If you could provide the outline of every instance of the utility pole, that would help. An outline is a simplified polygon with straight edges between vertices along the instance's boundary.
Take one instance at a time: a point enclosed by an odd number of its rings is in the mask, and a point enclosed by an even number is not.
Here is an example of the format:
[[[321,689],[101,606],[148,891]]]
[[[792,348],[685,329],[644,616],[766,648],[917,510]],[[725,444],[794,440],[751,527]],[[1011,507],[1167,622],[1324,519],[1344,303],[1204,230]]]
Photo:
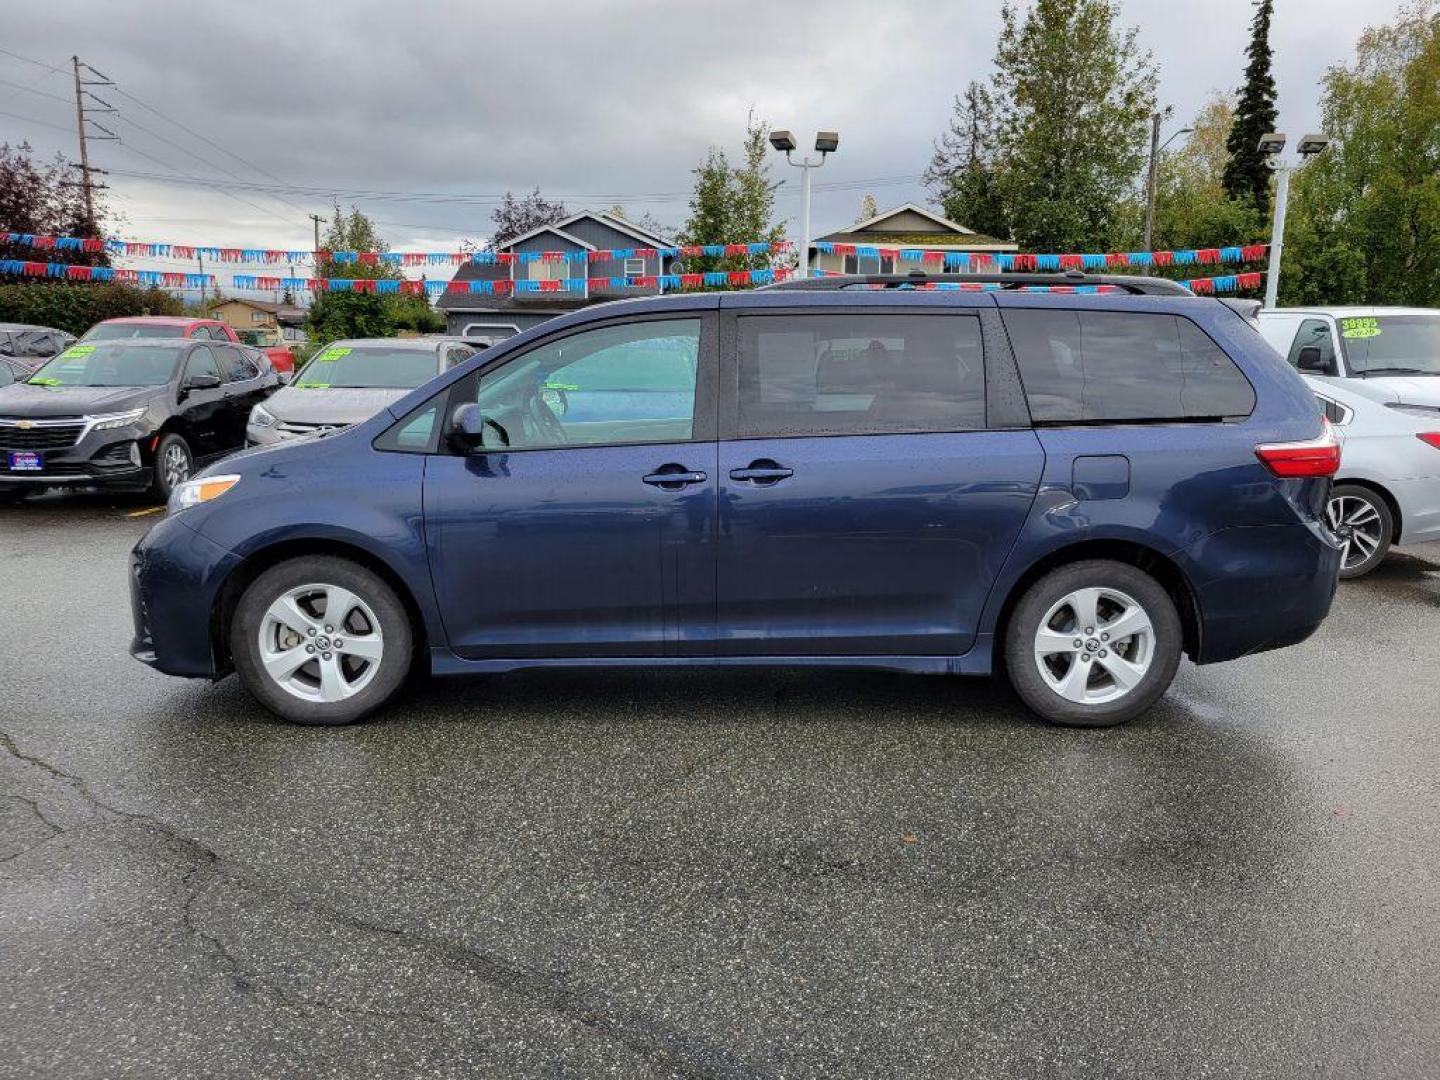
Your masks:
[[[94,183],[93,174],[105,172],[101,169],[89,165],[88,140],[118,141],[118,136],[87,116],[86,97],[90,98],[101,106],[98,110],[92,105],[90,112],[115,112],[114,108],[84,88],[92,86],[114,86],[106,76],[80,61],[77,54],[72,56],[76,105],[81,179],[78,184],[82,189],[85,208],[85,222],[87,233],[93,237],[97,231],[94,204],[94,191],[106,185]],[[84,80],[81,76],[82,66],[99,80]],[[93,125],[103,133],[98,135],[88,130],[87,123]]]
[[[205,272],[203,260],[203,254],[197,250],[197,261],[201,278],[200,287],[200,304],[202,317],[205,313],[207,288],[206,287],[204,276]]]
[[[312,250],[317,253],[320,249],[319,227],[322,222],[326,220],[323,216],[311,213],[310,217],[313,223],[314,235],[314,246]]]
[[[1152,251],[1152,243],[1160,132],[1162,116],[1158,111],[1151,115],[1150,155],[1147,175],[1146,198],[1146,209],[1144,226],[1143,251]]]

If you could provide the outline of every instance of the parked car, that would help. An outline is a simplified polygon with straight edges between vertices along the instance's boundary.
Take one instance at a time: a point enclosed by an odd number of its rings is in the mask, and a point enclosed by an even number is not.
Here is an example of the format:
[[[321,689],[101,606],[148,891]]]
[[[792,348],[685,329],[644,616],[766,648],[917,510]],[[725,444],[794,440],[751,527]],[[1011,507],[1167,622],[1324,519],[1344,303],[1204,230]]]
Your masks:
[[[59,485],[149,490],[162,499],[191,476],[197,463],[242,447],[245,420],[251,408],[279,387],[279,375],[246,347],[215,342],[164,338],[79,342],[21,382],[0,388],[0,499],[14,500],[29,492]]]
[[[236,333],[240,341],[263,352],[275,369],[283,374],[293,373],[295,358],[280,329],[275,327],[238,329]]]
[[[1332,307],[1326,308],[1266,309],[1259,312],[1259,328],[1263,336],[1302,374],[1344,387],[1381,403],[1400,403],[1430,407],[1440,416],[1440,311],[1424,308],[1374,307]]]
[[[12,370],[20,369],[33,370],[60,353],[76,340],[73,334],[53,328],[28,324],[0,323],[0,361],[8,362]]]
[[[79,338],[83,342],[121,340],[135,338],[185,338],[240,343],[240,339],[229,325],[220,320],[164,316],[133,316],[106,320],[96,323]]]
[[[1004,292],[918,291],[914,277],[827,278],[739,294],[687,294],[598,305],[547,322],[480,353],[344,431],[245,452],[178,488],[166,517],[135,546],[131,576],[137,658],[171,675],[216,678],[232,669],[268,709],[301,723],[348,723],[389,701],[416,662],[444,675],[544,667],[821,666],[980,676],[1003,670],[1029,708],[1055,723],[1102,727],[1135,717],[1165,693],[1183,652],[1206,664],[1303,641],[1330,610],[1341,553],[1323,518],[1340,445],[1306,386],[1232,309],[1154,278],[1003,275]],[[1016,287],[1053,281],[1115,284],[1125,296],[1024,293]]]
[[[1341,578],[1358,578],[1379,567],[1392,545],[1440,540],[1440,412],[1420,406],[1379,403],[1352,388],[1351,382],[1307,378],[1325,414],[1340,432],[1343,443],[1342,459],[1327,506],[1328,522],[1342,542]]]
[[[246,430],[247,445],[266,445],[290,438],[326,431],[363,421],[426,382],[474,354],[475,346],[459,338],[401,338],[352,339],[333,342],[317,352],[290,385],[252,411]]]

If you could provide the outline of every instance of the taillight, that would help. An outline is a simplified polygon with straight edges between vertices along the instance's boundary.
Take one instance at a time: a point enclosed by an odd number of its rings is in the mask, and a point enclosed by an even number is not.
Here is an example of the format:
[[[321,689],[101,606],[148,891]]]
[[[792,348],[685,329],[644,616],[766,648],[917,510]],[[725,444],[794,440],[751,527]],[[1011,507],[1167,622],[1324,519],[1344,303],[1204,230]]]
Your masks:
[[[1436,449],[1440,449],[1440,432],[1424,432],[1417,434],[1417,438]]]
[[[1341,462],[1341,444],[1330,422],[1325,419],[1320,437],[1307,441],[1258,445],[1255,449],[1256,456],[1275,476],[1287,478],[1314,477],[1331,477],[1337,472]]]

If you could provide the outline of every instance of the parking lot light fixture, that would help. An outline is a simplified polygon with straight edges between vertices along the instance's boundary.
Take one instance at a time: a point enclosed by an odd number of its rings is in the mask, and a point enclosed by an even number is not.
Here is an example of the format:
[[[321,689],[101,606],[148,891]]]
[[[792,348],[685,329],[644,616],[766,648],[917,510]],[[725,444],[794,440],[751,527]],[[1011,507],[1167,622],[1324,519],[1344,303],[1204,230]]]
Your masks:
[[[1297,146],[1300,162],[1288,162],[1280,158],[1288,139],[1283,133],[1271,132],[1261,137],[1257,148],[1264,157],[1267,167],[1277,173],[1277,187],[1273,214],[1264,307],[1271,310],[1276,306],[1291,174],[1300,164],[1325,150],[1329,144],[1329,137],[1323,133],[1310,133],[1302,137]]]
[[[823,166],[827,155],[838,150],[840,135],[835,131],[818,131],[815,141],[815,150],[819,156],[816,161],[807,156],[797,162],[792,156],[798,145],[789,130],[772,131],[769,138],[772,146],[785,154],[788,165],[802,169],[800,232],[798,249],[799,265],[798,270],[800,278],[807,278],[810,272],[809,259],[810,227],[811,171]]]

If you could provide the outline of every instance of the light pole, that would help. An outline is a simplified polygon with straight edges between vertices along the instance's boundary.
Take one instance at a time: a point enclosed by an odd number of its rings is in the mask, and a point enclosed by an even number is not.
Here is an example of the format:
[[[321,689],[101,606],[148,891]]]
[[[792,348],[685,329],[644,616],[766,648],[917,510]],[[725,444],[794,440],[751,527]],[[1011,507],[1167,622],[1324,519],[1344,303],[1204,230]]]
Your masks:
[[[1287,137],[1282,133],[1271,132],[1259,139],[1258,149],[1264,157],[1267,167],[1277,173],[1277,190],[1273,214],[1264,307],[1271,310],[1276,306],[1285,228],[1290,179],[1292,172],[1310,158],[1324,151],[1329,143],[1328,137],[1322,133],[1306,134],[1297,145],[1300,162],[1284,161],[1280,156],[1286,145]]]
[[[839,134],[833,131],[822,131],[817,133],[814,148],[820,155],[818,160],[812,161],[808,156],[797,162],[791,156],[797,145],[790,131],[772,131],[769,138],[774,149],[785,152],[787,164],[802,169],[799,263],[799,272],[802,279],[809,277],[808,251],[810,240],[811,171],[823,166],[828,154],[838,149]]]
[[[1194,128],[1182,128],[1171,135],[1163,144],[1159,143],[1160,128],[1162,113],[1152,113],[1151,145],[1146,188],[1146,206],[1143,248],[1149,252],[1152,248],[1153,226],[1157,184],[1158,162],[1159,154],[1176,138],[1184,134],[1193,133]]]

